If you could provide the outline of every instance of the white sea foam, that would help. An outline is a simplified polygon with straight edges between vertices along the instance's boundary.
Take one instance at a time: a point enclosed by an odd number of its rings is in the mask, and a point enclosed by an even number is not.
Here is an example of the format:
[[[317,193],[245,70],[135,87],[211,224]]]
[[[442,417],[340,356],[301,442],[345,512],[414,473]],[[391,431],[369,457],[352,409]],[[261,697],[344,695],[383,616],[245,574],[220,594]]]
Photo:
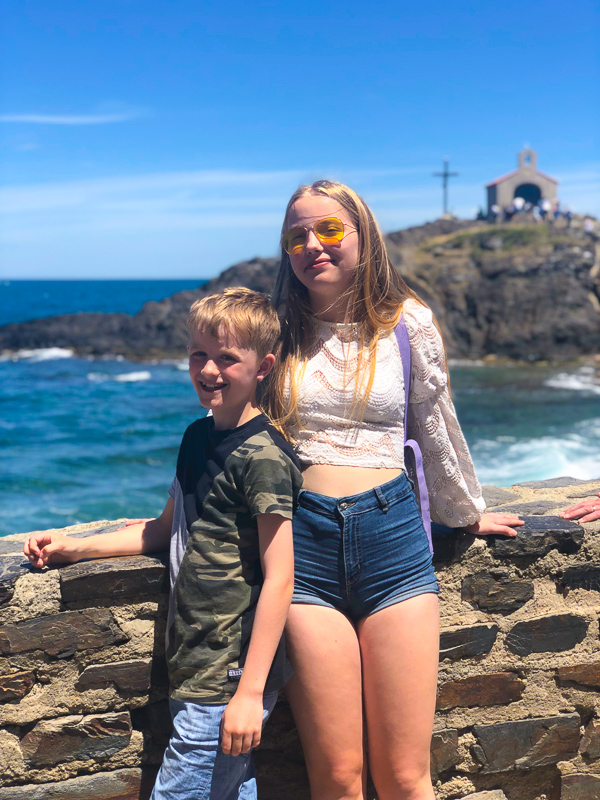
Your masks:
[[[152,376],[150,371],[144,370],[146,371],[137,371],[129,373],[125,373],[117,375],[114,378],[115,381],[120,382],[134,382],[145,381],[150,380]]]
[[[562,390],[600,394],[600,379],[593,367],[585,366],[572,373],[562,372],[556,374],[545,380],[543,385],[552,388]]]
[[[0,361],[11,361],[16,362],[22,360],[27,360],[30,362],[37,362],[64,359],[73,357],[74,351],[66,348],[52,347],[51,348],[29,349],[21,349],[9,355],[0,356]]]
[[[502,436],[493,439],[481,439],[474,443],[471,450],[479,480],[482,484],[491,483],[498,485],[507,485],[518,482],[549,478],[559,475],[567,475],[578,479],[589,480],[600,478],[600,419],[592,419],[577,423],[574,432],[557,437],[543,436],[538,438],[518,439]]]
[[[150,371],[136,371],[134,372],[117,374],[113,375],[105,373],[95,372],[91,372],[87,374],[87,379],[92,382],[101,383],[109,381],[113,381],[121,383],[145,381],[149,380],[152,378]]]

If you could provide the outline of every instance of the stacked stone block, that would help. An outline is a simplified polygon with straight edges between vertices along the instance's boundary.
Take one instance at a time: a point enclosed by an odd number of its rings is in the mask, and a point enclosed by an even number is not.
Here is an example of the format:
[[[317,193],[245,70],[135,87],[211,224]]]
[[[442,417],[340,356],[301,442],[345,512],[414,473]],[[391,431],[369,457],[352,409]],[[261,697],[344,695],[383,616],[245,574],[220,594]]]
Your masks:
[[[581,525],[556,517],[557,510],[600,489],[600,481],[586,483],[565,479],[547,484],[521,485],[508,490],[486,487],[488,505],[523,514],[527,522],[516,540],[475,538],[460,532],[435,540],[435,559],[441,590],[440,674],[435,730],[432,745],[432,773],[438,800],[593,800],[600,797],[600,649],[598,619],[600,608],[600,523]],[[31,570],[20,553],[24,536],[0,539],[0,800],[142,800],[148,796],[170,729],[164,661],[164,630],[167,602],[166,555],[103,559],[41,571]],[[281,698],[256,756],[261,800],[308,800],[309,792],[299,741],[287,703]],[[119,527],[95,524],[68,531],[77,537]]]

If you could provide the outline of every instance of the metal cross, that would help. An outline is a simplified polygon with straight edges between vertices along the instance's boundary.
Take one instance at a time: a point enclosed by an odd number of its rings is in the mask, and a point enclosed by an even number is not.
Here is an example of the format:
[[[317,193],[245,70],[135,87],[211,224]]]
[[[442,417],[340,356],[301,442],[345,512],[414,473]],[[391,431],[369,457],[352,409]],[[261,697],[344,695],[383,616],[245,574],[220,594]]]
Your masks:
[[[451,177],[457,176],[460,174],[457,172],[449,172],[449,159],[444,157],[444,168],[443,172],[439,172],[433,173],[433,177],[442,177],[443,181],[443,210],[444,216],[447,212],[448,183],[448,178]]]

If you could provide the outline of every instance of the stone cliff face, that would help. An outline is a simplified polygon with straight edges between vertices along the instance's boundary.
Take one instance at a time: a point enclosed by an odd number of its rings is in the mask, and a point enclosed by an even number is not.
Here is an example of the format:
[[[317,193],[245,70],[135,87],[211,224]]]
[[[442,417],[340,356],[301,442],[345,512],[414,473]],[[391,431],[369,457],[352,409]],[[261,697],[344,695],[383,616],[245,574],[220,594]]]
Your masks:
[[[477,358],[493,355],[523,360],[570,359],[598,351],[600,343],[600,297],[599,264],[594,242],[565,230],[556,232],[545,226],[484,226],[426,238],[414,243],[391,236],[391,256],[409,283],[431,306],[444,333],[449,354],[454,357]]]
[[[565,360],[597,352],[600,344],[600,258],[594,238],[578,230],[554,230],[544,225],[490,225],[450,219],[445,219],[388,235],[387,240],[391,259],[412,288],[431,306],[440,324],[450,357],[477,358],[496,356],[522,360]],[[199,290],[182,292],[160,302],[148,302],[136,316],[121,314],[80,314],[59,316],[0,327],[0,351],[16,351],[23,348],[68,347],[79,353],[94,355],[113,353],[137,359],[182,355],[186,343],[185,322],[191,303],[199,297],[235,284],[270,293],[278,267],[277,259],[255,259],[232,266]]]

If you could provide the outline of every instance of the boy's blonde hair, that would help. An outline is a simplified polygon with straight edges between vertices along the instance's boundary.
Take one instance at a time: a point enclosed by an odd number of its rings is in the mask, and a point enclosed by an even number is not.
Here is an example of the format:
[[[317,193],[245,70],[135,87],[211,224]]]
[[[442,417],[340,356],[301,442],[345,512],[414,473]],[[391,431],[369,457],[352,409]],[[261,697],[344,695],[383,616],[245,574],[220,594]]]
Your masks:
[[[190,335],[197,331],[208,334],[216,338],[223,337],[232,339],[239,345],[254,350],[260,359],[275,351],[280,334],[280,324],[278,316],[266,295],[243,287],[234,287],[198,300],[192,305],[186,326]]]

